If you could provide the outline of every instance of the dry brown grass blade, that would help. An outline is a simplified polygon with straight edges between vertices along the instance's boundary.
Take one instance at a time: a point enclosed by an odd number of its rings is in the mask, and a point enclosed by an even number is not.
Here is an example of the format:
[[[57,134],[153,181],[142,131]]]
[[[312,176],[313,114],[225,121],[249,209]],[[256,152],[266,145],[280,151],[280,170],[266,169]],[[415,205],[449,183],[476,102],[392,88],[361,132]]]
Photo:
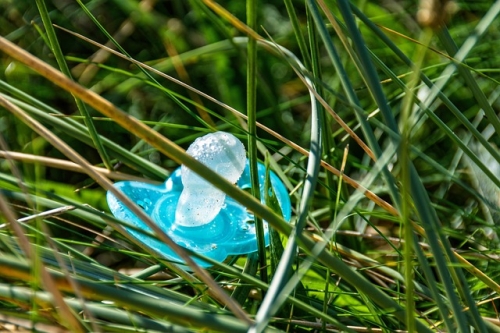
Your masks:
[[[79,165],[65,160],[35,155],[16,152],[10,151],[0,150],[0,158],[22,161],[24,163],[39,163],[49,167],[82,173],[85,173],[85,169]],[[145,182],[157,183],[145,178],[114,171],[110,171],[104,168],[92,166],[96,171],[102,174],[102,175],[111,179],[122,180],[129,180]]]
[[[121,191],[117,190],[109,180],[93,169],[92,165],[64,142],[18,107],[0,96],[0,105],[8,110],[23,121],[27,125],[44,138],[67,157],[83,167],[87,174],[104,188],[112,193],[128,207],[152,229],[159,239],[163,241],[183,259],[209,288],[211,296],[229,308],[239,318],[248,323],[252,322],[248,316],[235,301],[230,298],[216,283],[207,271],[198,266],[190,257],[185,250],[174,242],[151,220],[149,216],[125,195]],[[87,90],[78,84],[70,80],[60,72],[1,37],[0,38],[0,48],[13,57],[28,64],[32,68],[46,75],[53,82],[69,90],[84,101],[98,99],[98,103],[88,103],[99,110],[104,107],[119,113],[125,119],[131,123],[120,123],[124,125],[142,126],[148,128],[137,120],[118,110],[110,103],[94,93]],[[194,282],[193,277],[173,264],[171,268],[181,275],[187,281]],[[135,238],[131,237],[121,226],[113,224],[113,228],[135,243]],[[104,114],[113,118],[114,112]],[[157,145],[158,141],[151,141]]]

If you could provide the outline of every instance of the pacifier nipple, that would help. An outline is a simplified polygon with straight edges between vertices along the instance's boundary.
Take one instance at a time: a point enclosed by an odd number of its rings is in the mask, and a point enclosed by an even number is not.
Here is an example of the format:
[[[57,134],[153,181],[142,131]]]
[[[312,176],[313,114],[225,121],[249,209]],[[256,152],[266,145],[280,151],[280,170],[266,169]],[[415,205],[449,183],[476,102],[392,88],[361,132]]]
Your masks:
[[[219,190],[182,164],[181,171],[181,177],[183,189],[178,202],[175,215],[175,223],[182,226],[191,227],[204,225],[212,221],[219,213],[224,204],[226,194]],[[215,132],[196,139],[188,148],[187,153],[232,183],[235,183],[240,177],[245,167],[246,159],[246,154],[244,146],[234,135],[224,132]]]

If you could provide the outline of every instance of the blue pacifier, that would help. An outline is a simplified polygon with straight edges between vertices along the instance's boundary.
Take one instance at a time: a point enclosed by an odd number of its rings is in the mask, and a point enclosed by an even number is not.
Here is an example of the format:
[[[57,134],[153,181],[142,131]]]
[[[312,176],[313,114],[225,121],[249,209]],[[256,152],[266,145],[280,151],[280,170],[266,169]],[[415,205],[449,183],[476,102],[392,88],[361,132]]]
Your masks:
[[[231,255],[246,254],[257,251],[257,246],[254,216],[243,206],[183,165],[174,171],[163,185],[155,185],[134,181],[124,181],[116,183],[115,187],[119,189],[142,208],[163,231],[179,245],[192,251],[221,262]],[[224,132],[215,132],[196,139],[188,149],[187,153],[242,189],[251,188],[250,171],[243,144],[232,134]],[[174,262],[182,264],[182,259],[169,247],[157,239],[135,230],[153,231],[110,192],[107,192],[107,201],[112,214],[117,218],[130,224],[136,228],[125,227],[128,233],[161,256]],[[289,196],[285,186],[275,173],[270,171],[270,180],[284,219],[289,222],[291,216],[291,205]],[[259,163],[258,169],[261,197],[264,203],[265,166]],[[269,234],[267,222],[264,221],[264,233],[266,246],[269,245]],[[209,263],[197,258],[193,258],[201,267],[209,267]]]

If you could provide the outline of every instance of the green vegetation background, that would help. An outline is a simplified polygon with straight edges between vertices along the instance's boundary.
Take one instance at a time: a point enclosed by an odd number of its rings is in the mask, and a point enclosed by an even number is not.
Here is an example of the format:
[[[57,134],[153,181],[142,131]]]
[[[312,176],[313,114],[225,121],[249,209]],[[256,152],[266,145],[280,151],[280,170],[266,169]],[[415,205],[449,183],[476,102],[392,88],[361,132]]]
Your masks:
[[[153,129],[141,137],[132,123],[125,127],[118,120],[119,110],[106,115],[95,105],[74,100],[70,84],[57,84],[54,76],[43,77],[29,64],[6,51],[5,43],[0,44],[0,329],[12,325],[40,331],[187,331],[365,331],[500,331],[498,316],[499,271],[498,242],[500,167],[499,134],[500,1],[492,1],[218,1],[95,0],[90,1],[46,0],[0,0],[0,36],[64,73],[64,62],[75,81]],[[250,160],[264,162],[279,175],[291,193],[293,212],[291,225],[271,216],[272,202],[263,200],[255,214],[267,220],[276,234],[268,250],[215,265],[206,272],[179,269],[119,232],[121,222],[111,217],[105,200],[106,186],[89,176],[88,166],[77,172],[69,167],[70,157],[52,143],[51,137],[34,132],[27,117],[14,112],[19,107],[94,166],[120,171],[109,177],[161,182],[186,158],[182,151],[197,137],[216,130],[231,131],[245,143]],[[149,66],[214,98],[209,100],[165,77],[140,68],[126,57]],[[125,57],[104,53],[90,40],[120,51]],[[36,218],[34,214],[69,206],[70,210]],[[308,91],[314,90],[320,106],[315,113]],[[256,47],[243,36],[269,41]],[[157,132],[170,141],[147,141]],[[253,203],[242,194],[237,194],[248,208]],[[278,45],[292,53],[295,58],[276,49]],[[234,109],[249,117],[248,121],[234,113]]]

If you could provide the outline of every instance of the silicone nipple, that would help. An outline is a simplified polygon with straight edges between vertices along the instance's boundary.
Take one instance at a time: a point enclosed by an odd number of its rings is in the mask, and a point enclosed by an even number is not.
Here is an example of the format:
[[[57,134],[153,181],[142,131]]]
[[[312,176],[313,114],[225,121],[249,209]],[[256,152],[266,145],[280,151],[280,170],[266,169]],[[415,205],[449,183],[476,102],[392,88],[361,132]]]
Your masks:
[[[225,194],[182,164],[181,171],[181,177],[183,189],[178,202],[175,215],[175,223],[182,226],[189,227],[200,226],[209,223],[217,216],[224,204],[225,198]],[[215,132],[196,139],[188,148],[187,153],[232,183],[238,181],[245,167],[246,159],[246,154],[244,146],[234,135],[224,132]]]

